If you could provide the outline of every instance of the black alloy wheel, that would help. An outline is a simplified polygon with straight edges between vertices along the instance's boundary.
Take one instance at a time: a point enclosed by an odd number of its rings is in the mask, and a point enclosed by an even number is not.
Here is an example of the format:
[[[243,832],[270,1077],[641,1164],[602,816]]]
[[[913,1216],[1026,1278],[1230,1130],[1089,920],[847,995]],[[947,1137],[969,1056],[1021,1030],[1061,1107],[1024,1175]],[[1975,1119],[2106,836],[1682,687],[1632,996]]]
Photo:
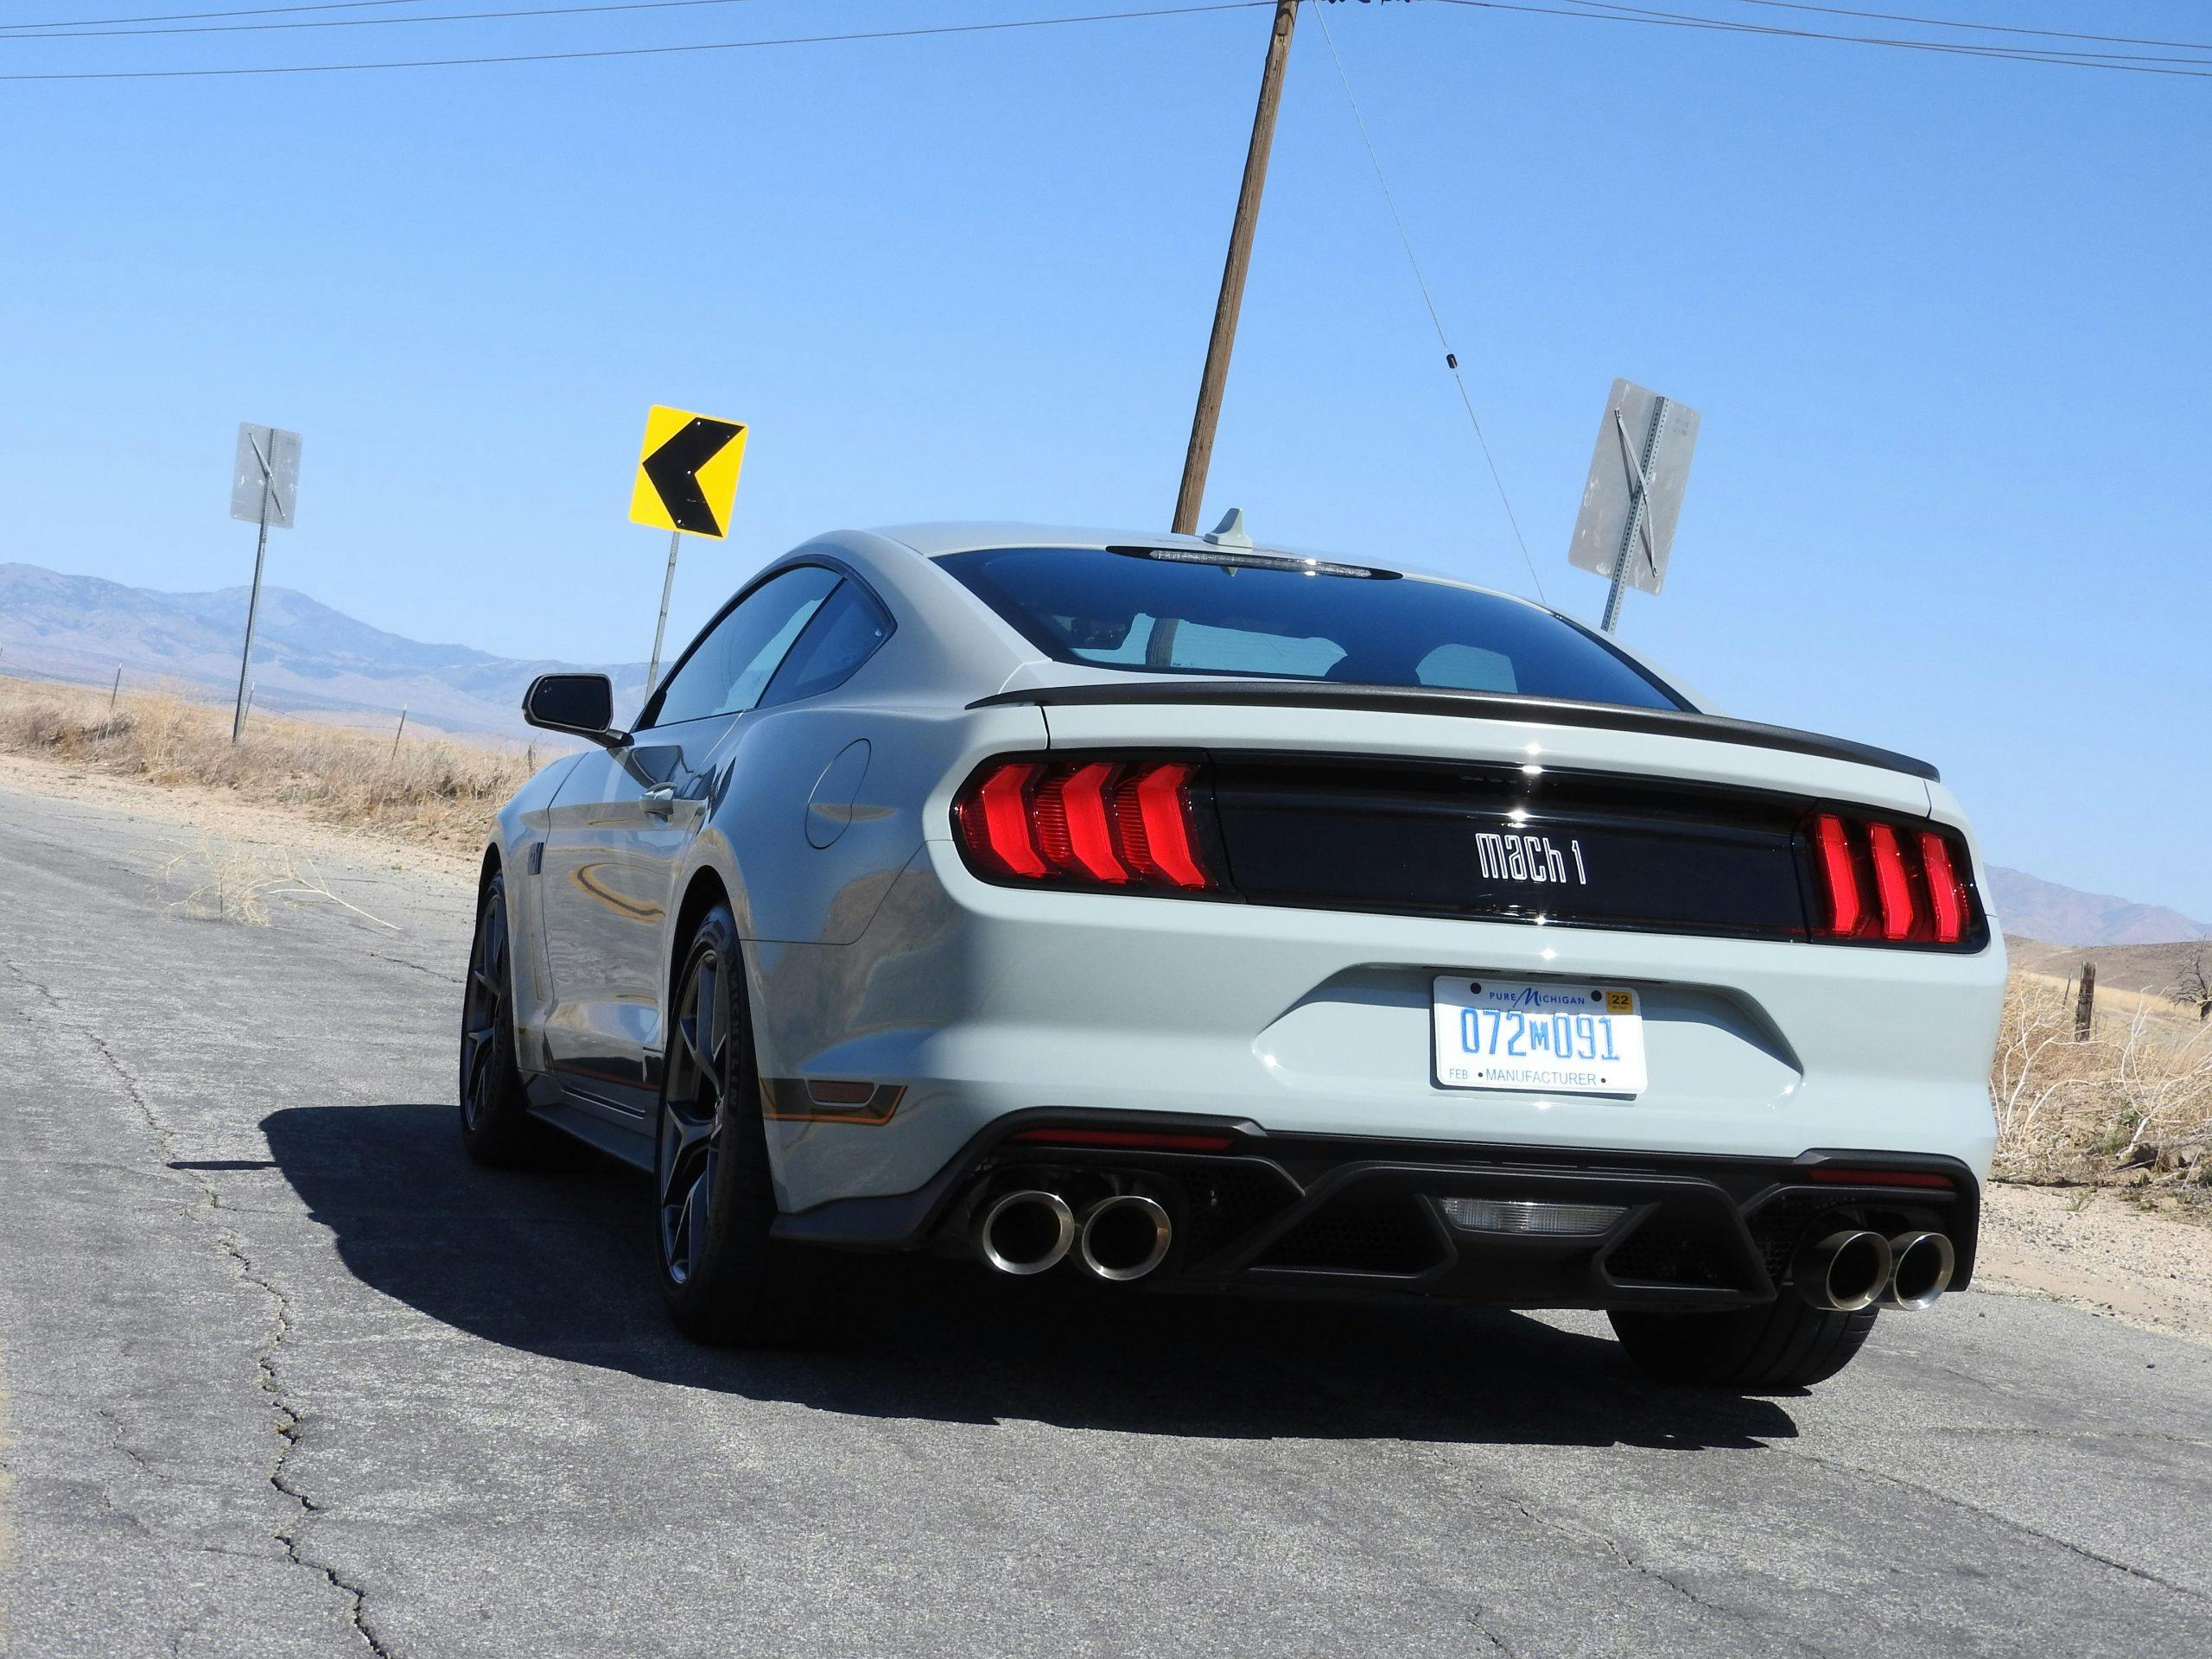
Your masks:
[[[844,1261],[772,1238],[771,1230],[777,1217],[741,950],[733,916],[717,905],[701,920],[692,936],[673,999],[657,1130],[655,1227],[663,1292],[674,1321],[688,1336],[715,1344],[803,1347],[833,1338],[842,1319]]]
[[[556,1163],[573,1158],[569,1142],[530,1114],[524,1080],[517,1061],[513,1020],[511,942],[503,876],[495,874],[486,885],[480,902],[463,999],[458,1084],[461,1141],[468,1157],[480,1163],[500,1167]]]

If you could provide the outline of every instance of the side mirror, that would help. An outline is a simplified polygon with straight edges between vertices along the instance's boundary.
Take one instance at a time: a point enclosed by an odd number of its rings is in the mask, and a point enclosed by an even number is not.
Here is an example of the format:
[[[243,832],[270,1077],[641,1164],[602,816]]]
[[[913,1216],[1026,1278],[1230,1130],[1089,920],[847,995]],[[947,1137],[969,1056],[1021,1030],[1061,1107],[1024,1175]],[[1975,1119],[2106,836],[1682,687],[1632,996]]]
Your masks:
[[[604,674],[546,674],[534,679],[523,698],[522,711],[526,722],[534,727],[577,735],[611,749],[621,748],[628,741],[628,734],[613,728],[613,701],[611,682]]]

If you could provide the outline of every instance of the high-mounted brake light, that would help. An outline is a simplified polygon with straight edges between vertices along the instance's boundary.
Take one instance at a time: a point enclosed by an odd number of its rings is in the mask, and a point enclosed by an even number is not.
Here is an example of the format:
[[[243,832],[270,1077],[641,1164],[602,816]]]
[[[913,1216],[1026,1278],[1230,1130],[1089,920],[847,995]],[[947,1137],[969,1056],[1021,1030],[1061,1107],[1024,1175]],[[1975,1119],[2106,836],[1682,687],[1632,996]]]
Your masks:
[[[1977,920],[1971,889],[1962,876],[1964,849],[1954,833],[1833,811],[1816,812],[1807,825],[1806,836],[1822,911],[1815,931],[1822,938],[1876,943],[1956,945],[1966,942]]]
[[[1217,890],[1195,824],[1197,766],[1185,761],[1145,757],[1087,755],[1064,759],[1003,760],[988,763],[960,791],[954,806],[955,823],[972,866],[987,877],[1141,891],[1147,889]]]

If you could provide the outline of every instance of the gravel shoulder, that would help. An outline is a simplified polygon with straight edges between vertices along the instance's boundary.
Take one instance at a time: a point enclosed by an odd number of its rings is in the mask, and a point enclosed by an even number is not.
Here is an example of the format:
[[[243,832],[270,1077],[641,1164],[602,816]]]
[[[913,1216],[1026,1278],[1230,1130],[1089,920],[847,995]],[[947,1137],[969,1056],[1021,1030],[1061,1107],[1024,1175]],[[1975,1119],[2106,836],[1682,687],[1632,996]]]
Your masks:
[[[239,798],[226,791],[193,785],[156,785],[26,756],[0,753],[0,788],[98,806],[193,833],[218,843],[276,854],[330,858],[381,870],[463,880],[473,879],[478,868],[476,854],[394,835],[327,824],[282,807]]]
[[[2212,1230],[2143,1209],[2130,1202],[2121,1189],[2062,1189],[1996,1185],[1986,1194],[1976,1288],[2042,1295],[2145,1327],[2212,1345]]]

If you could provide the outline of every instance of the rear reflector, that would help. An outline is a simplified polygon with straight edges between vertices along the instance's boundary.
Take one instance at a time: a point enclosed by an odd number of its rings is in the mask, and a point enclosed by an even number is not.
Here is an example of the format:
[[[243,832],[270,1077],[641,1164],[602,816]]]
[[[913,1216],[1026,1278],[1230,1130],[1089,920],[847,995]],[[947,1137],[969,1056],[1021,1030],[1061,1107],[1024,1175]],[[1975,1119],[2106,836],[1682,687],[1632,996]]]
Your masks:
[[[1185,761],[1145,756],[1002,759],[986,763],[959,791],[954,805],[955,825],[971,868],[988,879],[1130,890],[1220,891],[1223,885],[1211,875],[1197,821],[1198,766]]]
[[[1844,1167],[1820,1165],[1806,1170],[1807,1178],[1815,1182],[1838,1185],[1922,1188],[1953,1190],[1956,1184],[1951,1177],[1931,1172]]]
[[[1232,1136],[1184,1133],[1069,1128],[1027,1129],[1010,1137],[1015,1141],[1075,1147],[1180,1151],[1224,1151],[1235,1143]]]
[[[1825,810],[1813,814],[1803,831],[1820,911],[1815,931],[1819,938],[1880,944],[1958,946],[1977,931],[1978,916],[1972,891],[1962,873],[1968,868],[1964,846],[1954,832]]]

